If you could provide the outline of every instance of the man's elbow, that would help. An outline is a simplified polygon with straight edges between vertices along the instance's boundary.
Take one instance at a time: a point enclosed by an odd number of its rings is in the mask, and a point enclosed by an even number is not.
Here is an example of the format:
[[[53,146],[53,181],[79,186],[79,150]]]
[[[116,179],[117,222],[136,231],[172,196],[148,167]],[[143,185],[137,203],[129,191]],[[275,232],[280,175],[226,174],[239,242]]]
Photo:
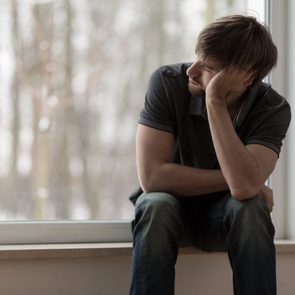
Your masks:
[[[230,189],[231,194],[233,198],[239,201],[244,201],[244,200],[252,198],[258,194],[259,191],[260,190],[252,187],[244,187],[246,188]]]
[[[154,191],[153,186],[146,182],[141,182],[141,187],[143,191],[143,192],[148,193],[149,193]]]
[[[151,175],[141,175],[139,178],[141,187],[144,192],[147,193],[148,193],[156,191],[157,183],[156,185],[155,177],[154,177]]]

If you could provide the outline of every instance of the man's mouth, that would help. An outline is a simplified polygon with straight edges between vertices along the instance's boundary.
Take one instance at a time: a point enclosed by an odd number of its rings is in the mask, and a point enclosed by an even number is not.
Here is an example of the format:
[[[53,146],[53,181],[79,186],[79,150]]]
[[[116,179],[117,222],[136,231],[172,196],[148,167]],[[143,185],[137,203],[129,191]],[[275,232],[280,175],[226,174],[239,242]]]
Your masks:
[[[201,84],[200,84],[196,81],[190,78],[189,79],[188,84],[188,88],[190,92],[193,96],[200,96],[205,97],[205,92]]]
[[[201,85],[197,82],[190,78],[189,79],[189,84],[195,85],[196,86],[201,87]]]

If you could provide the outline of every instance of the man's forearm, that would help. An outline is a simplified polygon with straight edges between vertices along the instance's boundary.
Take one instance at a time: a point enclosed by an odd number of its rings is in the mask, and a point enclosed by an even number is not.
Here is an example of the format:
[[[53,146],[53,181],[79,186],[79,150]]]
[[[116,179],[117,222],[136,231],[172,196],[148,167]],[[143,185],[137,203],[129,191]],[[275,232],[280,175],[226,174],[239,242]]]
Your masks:
[[[222,171],[231,191],[232,195],[239,199],[243,199],[250,197],[258,192],[259,188],[256,189],[256,185],[261,178],[259,171],[258,164],[238,137],[233,127],[226,105],[219,107],[216,106],[207,102],[207,108],[210,128],[215,149]]]
[[[175,195],[180,197],[183,196],[192,196],[203,195],[216,192],[223,191],[229,189],[222,174],[220,170],[210,170],[194,168],[177,164],[170,163],[166,163],[159,166],[154,172],[149,179],[143,186],[144,191],[150,192],[153,191],[164,191]]]
[[[263,148],[255,146],[246,147],[235,131],[232,121],[233,116],[241,106],[248,86],[252,84],[255,73],[251,70],[241,69],[237,67],[230,66],[222,69],[211,79],[206,88],[206,103],[209,125],[216,154],[223,174],[229,186],[232,196],[239,200],[250,198],[257,194],[272,171],[275,165],[277,158],[275,152],[266,147]]]

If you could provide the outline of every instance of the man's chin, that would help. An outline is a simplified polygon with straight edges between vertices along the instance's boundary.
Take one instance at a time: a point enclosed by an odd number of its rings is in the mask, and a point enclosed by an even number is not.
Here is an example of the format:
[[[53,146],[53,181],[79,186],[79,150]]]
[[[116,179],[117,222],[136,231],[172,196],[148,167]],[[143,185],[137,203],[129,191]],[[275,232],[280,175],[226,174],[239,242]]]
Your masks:
[[[202,88],[195,85],[193,85],[189,84],[188,86],[189,92],[190,92],[192,96],[198,96],[205,97],[205,92]]]

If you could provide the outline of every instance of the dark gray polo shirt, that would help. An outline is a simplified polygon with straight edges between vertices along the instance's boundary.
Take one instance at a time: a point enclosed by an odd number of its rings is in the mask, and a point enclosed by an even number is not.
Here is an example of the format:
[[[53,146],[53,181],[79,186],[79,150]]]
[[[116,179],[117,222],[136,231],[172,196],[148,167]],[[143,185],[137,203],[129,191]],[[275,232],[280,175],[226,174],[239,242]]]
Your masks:
[[[204,97],[192,97],[188,89],[188,77],[185,72],[191,64],[188,63],[184,64],[179,64],[163,66],[154,72],[150,79],[143,109],[140,114],[139,123],[153,128],[175,134],[174,162],[179,164],[198,168],[209,169],[218,169],[219,165],[212,141],[206,110]],[[279,155],[283,140],[285,136],[290,122],[291,116],[290,107],[287,101],[275,91],[267,84],[261,82],[251,87],[244,93],[244,100],[242,106],[234,124],[235,129],[239,137],[244,144],[261,144],[273,150]],[[135,193],[134,198],[139,194]]]

